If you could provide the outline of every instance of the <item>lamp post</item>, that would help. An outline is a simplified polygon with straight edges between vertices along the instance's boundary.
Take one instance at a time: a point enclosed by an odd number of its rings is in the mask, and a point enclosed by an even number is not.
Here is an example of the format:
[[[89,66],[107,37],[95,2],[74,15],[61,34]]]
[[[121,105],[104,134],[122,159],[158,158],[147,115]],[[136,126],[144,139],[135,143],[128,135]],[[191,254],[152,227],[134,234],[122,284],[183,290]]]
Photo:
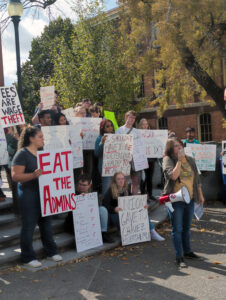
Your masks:
[[[21,104],[22,106],[22,88],[21,75],[20,56],[19,37],[19,32],[18,30],[20,19],[23,13],[23,6],[20,1],[21,0],[9,0],[9,2],[7,6],[8,13],[11,18],[14,25],[15,37],[16,52],[17,68],[18,89],[18,93]]]

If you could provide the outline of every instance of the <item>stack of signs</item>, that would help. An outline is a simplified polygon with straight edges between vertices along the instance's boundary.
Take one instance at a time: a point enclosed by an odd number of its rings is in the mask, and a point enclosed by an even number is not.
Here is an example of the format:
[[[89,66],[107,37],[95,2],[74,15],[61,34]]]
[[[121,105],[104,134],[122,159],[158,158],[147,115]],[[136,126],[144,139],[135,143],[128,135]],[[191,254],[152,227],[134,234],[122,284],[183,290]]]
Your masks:
[[[130,163],[132,159],[133,147],[133,136],[128,134],[108,134],[106,140],[105,139],[103,158],[102,176],[106,177],[111,176],[112,176],[117,172],[121,172],[126,176],[130,175],[131,164]]]
[[[72,153],[71,149],[56,149],[49,151],[38,151],[38,168],[42,169],[42,173],[39,179],[39,184],[41,207],[41,212],[43,217],[61,213],[71,211],[76,209],[75,191],[74,187],[73,166],[73,160]]]
[[[185,149],[185,154],[194,158],[198,169],[201,171],[215,171],[216,161],[216,145],[211,145],[203,144],[205,145],[199,144],[191,144],[187,143]]]
[[[97,193],[91,193],[83,195],[76,196],[76,206],[77,204],[76,210],[73,211],[73,216],[74,228],[76,243],[77,252],[81,252],[93,248],[103,245],[101,230],[100,221],[98,202]]]
[[[222,155],[222,160],[223,174],[226,174],[226,141],[222,141],[222,153],[223,157]]]
[[[17,92],[15,86],[11,86],[9,87],[0,87],[0,118],[1,122],[0,122],[3,128],[14,126],[22,124],[25,124],[25,121],[22,109]]]
[[[95,146],[95,142],[98,136],[99,136],[100,128],[100,124],[102,120],[101,118],[84,118],[72,117],[74,118],[70,118],[70,123],[73,125],[78,126],[82,126],[83,142],[83,149],[86,150],[94,150]]]
[[[148,158],[162,158],[164,153],[165,146],[168,138],[168,130],[138,130],[138,131],[143,139],[146,146],[146,154]]]
[[[54,86],[49,86],[45,87],[41,87],[40,90],[40,95],[41,101],[43,104],[43,109],[51,109],[51,108],[55,103],[55,99]]]
[[[0,165],[7,165],[8,163],[8,157],[7,144],[5,134],[3,129],[0,123]]]
[[[80,135],[81,130],[81,126],[63,125],[59,126],[48,126],[42,127],[42,131],[44,136],[44,149],[47,150],[51,150],[63,148],[70,148],[72,149],[73,159],[73,168],[79,168],[83,167],[83,158],[82,139]]]
[[[121,233],[122,245],[127,245],[149,241],[151,240],[150,233],[149,221],[148,216],[148,212],[146,208],[144,208],[147,204],[147,195],[133,195],[135,196],[118,197],[118,206],[123,210],[119,212],[120,229]]]

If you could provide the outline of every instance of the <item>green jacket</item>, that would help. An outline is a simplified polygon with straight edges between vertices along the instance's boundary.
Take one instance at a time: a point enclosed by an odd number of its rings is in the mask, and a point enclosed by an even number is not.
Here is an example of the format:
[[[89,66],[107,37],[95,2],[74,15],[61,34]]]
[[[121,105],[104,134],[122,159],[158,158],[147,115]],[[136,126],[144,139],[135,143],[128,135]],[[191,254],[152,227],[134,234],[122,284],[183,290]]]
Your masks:
[[[177,162],[177,158],[173,159],[166,155],[163,159],[163,164],[162,164],[164,176],[165,178],[165,182],[163,194],[166,195],[172,193],[174,189],[175,181],[171,179],[172,173],[174,168],[175,168]],[[200,178],[197,167],[196,166],[195,160],[191,157],[186,155],[186,158],[194,173],[193,193],[193,198],[196,203],[200,203],[200,197],[198,187],[201,186]]]

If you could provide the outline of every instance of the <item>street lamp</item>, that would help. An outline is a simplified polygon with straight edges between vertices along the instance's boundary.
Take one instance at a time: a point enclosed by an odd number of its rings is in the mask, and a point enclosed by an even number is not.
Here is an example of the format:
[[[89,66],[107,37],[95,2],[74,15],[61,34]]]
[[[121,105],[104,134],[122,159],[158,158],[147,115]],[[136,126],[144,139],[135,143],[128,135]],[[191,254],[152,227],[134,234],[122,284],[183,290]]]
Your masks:
[[[16,54],[17,64],[17,68],[18,88],[18,93],[21,104],[22,106],[22,87],[21,76],[20,57],[19,37],[19,32],[18,30],[20,19],[23,13],[23,6],[20,1],[21,0],[9,0],[9,2],[7,6],[8,13],[11,18],[14,25],[15,35]]]

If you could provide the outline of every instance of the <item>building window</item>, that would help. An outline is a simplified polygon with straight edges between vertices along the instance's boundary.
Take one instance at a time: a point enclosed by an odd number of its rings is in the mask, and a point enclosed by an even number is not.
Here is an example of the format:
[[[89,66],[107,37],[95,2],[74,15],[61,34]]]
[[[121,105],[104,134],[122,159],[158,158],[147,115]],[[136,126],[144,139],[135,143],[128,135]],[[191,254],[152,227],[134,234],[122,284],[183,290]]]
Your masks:
[[[162,117],[162,119],[161,117],[158,121],[159,129],[168,129],[168,123],[167,118]]]
[[[211,120],[211,115],[209,113],[205,113],[200,115],[200,123],[201,139],[202,142],[212,141],[212,137]]]

